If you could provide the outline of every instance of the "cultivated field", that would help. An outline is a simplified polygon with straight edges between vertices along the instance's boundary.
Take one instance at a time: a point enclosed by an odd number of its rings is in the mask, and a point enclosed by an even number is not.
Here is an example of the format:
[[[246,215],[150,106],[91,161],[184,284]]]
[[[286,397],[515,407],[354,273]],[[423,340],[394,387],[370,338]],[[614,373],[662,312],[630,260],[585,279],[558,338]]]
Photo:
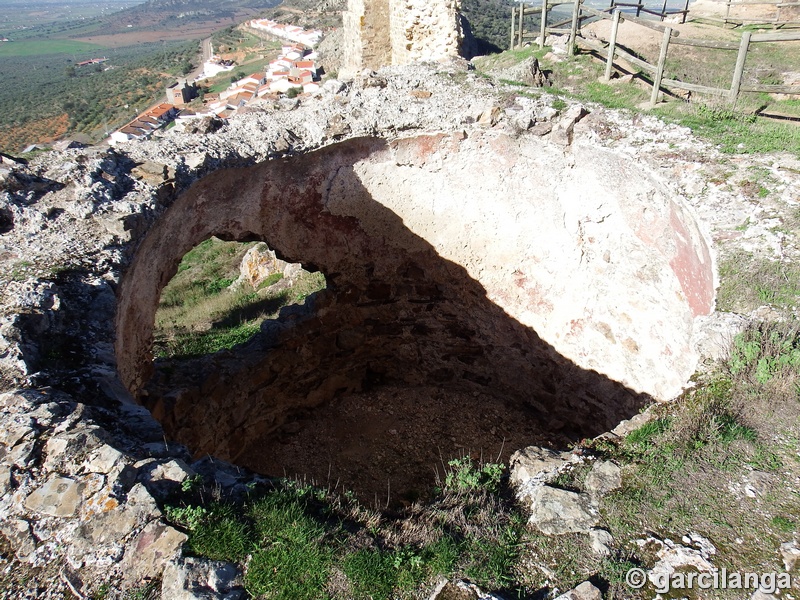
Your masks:
[[[0,57],[34,56],[36,55],[84,53],[102,49],[102,45],[70,40],[29,40],[31,41],[8,42],[0,43]]]

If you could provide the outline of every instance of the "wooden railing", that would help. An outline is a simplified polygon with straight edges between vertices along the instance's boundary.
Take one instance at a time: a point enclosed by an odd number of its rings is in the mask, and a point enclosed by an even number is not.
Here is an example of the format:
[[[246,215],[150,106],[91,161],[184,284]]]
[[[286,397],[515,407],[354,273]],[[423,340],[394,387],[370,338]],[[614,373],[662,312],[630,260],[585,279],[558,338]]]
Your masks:
[[[676,10],[668,8],[668,0],[664,0],[661,10],[655,10],[646,6],[641,2],[619,2],[616,0],[611,0],[611,9],[618,8],[623,9],[623,12],[628,12],[624,9],[635,9],[635,16],[640,17],[642,12],[660,17],[661,22],[670,16],[681,15],[681,23],[685,23],[689,10],[689,0],[685,0],[682,9]]]
[[[651,107],[657,103],[662,88],[676,89],[725,97],[735,106],[741,93],[761,92],[800,95],[800,85],[743,85],[742,81],[744,69],[748,52],[753,44],[758,43],[800,41],[800,32],[762,33],[743,32],[739,43],[681,37],[678,31],[671,27],[629,15],[623,15],[619,9],[612,14],[582,6],[577,12],[613,21],[608,43],[597,39],[588,39],[581,36],[579,29],[570,39],[570,44],[581,44],[596,52],[606,60],[605,80],[610,79],[615,58],[621,58],[646,72],[652,76],[652,91],[650,101]],[[683,45],[729,51],[737,51],[737,58],[732,75],[731,86],[727,88],[719,88],[664,78],[664,69],[668,54],[671,45]],[[625,20],[661,32],[662,36],[658,62],[653,64],[639,58],[617,45],[617,35],[619,23]],[[576,5],[580,5],[583,0],[576,0]]]
[[[800,95],[800,85],[742,85],[743,74],[748,52],[753,44],[760,43],[800,41],[800,32],[760,33],[744,32],[739,43],[681,37],[676,28],[636,15],[623,13],[618,2],[615,7],[604,10],[598,10],[583,5],[583,0],[542,0],[541,6],[536,7],[520,4],[519,8],[513,8],[510,41],[512,49],[536,38],[538,33],[539,47],[543,47],[547,35],[552,33],[569,34],[568,53],[572,56],[578,43],[597,53],[606,60],[605,79],[610,80],[615,59],[622,59],[652,76],[651,106],[657,104],[662,88],[674,89],[726,97],[734,107],[742,93],[762,92]],[[733,72],[730,87],[720,88],[665,78],[665,66],[669,51],[672,45],[681,45],[737,52],[737,58]],[[662,37],[658,61],[652,64],[632,54],[617,44],[618,25],[625,20],[661,33]],[[612,20],[609,40],[589,39],[581,36],[581,25],[583,21],[596,18]],[[546,24],[548,13],[553,7],[572,4],[572,18],[550,25]],[[525,29],[525,15],[540,15],[538,31]],[[673,14],[686,12],[675,10]]]
[[[566,5],[574,5],[574,0],[541,0],[541,5],[537,6],[530,5],[520,2],[519,7],[511,7],[511,16],[510,49],[520,46],[526,41],[532,41],[539,38],[539,47],[543,47],[546,36],[550,34],[563,34],[572,33],[572,28],[564,28],[568,25],[572,26],[574,19],[572,18],[549,24],[548,19],[551,10],[556,7]],[[678,10],[668,9],[669,0],[665,0],[661,10],[657,11],[646,7],[642,2],[634,3],[611,0],[611,5],[605,12],[609,13],[618,8],[635,10],[635,16],[639,17],[641,12],[657,16],[663,20],[668,17],[681,14],[681,23],[685,22],[688,11],[689,0],[683,0],[683,9]],[[526,17],[532,17],[539,16],[538,21],[534,18],[531,29],[526,28]],[[584,14],[579,17],[579,21],[589,19],[592,15]]]
[[[777,28],[800,25],[800,21],[794,20],[782,19],[781,13],[783,8],[800,7],[800,2],[796,1],[789,2],[778,0],[729,0],[725,3],[726,9],[723,19],[706,18],[709,20],[717,20],[726,25],[731,24],[735,25],[754,24],[770,24]],[[747,17],[736,17],[731,14],[732,9],[740,7],[752,7],[754,6],[775,7],[775,16],[771,19]]]

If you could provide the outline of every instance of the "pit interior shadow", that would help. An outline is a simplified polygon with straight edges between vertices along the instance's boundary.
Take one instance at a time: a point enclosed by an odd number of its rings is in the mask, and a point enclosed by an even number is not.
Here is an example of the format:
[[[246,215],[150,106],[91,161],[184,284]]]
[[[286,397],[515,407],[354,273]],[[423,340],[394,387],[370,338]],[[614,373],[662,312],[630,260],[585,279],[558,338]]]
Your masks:
[[[218,195],[231,187],[223,182],[248,180],[259,189],[254,220],[244,217],[237,225],[223,217],[197,230],[179,244],[143,244],[144,251],[136,260],[150,261],[147,271],[138,271],[135,263],[123,285],[122,294],[135,288],[138,276],[156,277],[161,289],[174,273],[184,251],[211,233],[225,239],[263,240],[284,260],[323,271],[329,285],[300,306],[284,308],[278,320],[264,322],[261,334],[244,346],[191,360],[159,362],[137,397],[164,426],[167,436],[186,444],[196,456],[211,454],[268,475],[297,475],[354,490],[361,498],[414,498],[434,485],[434,473],[448,458],[471,453],[493,461],[529,444],[562,446],[575,439],[599,434],[638,412],[649,399],[596,372],[580,368],[487,298],[485,287],[458,264],[441,257],[430,243],[410,231],[396,214],[374,200],[351,165],[358,159],[387,152],[385,141],[361,139],[317,152],[312,160],[289,159],[272,164],[215,173],[191,188],[161,219],[165,224],[150,231],[156,237],[195,227],[184,218],[203,219],[218,205],[237,205],[237,197]],[[347,202],[349,215],[334,214],[327,208],[334,187]],[[121,303],[132,319],[137,315],[137,303]],[[153,265],[155,252],[169,248]]]

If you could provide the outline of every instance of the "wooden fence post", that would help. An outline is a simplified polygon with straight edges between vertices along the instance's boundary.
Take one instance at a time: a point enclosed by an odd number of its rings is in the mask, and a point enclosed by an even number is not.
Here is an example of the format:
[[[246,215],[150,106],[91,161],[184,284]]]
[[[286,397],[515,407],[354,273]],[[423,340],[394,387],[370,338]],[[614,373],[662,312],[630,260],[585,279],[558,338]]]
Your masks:
[[[519,12],[518,19],[519,17],[518,26],[518,46],[521,48],[523,44],[524,26],[524,4],[521,0],[519,8]]]
[[[681,23],[684,24],[686,23],[686,19],[688,15],[688,11],[689,1],[691,0],[686,0],[685,3],[682,15],[682,18]]]
[[[742,37],[739,49],[729,96],[729,100],[734,108],[735,108],[740,90],[742,77],[747,54],[750,44],[751,32],[745,31],[742,35]]]
[[[668,4],[668,0],[664,0],[663,7],[661,13],[661,21],[665,21],[664,20],[666,16],[666,12]]]
[[[668,27],[664,31],[657,68],[654,78],[653,85],[650,101],[651,108],[657,104],[660,91],[661,82],[663,78],[665,64],[669,45],[672,34],[672,29]]]
[[[576,38],[577,36],[581,2],[581,0],[574,0],[572,19],[569,39],[568,44],[568,55],[572,57],[575,53]]]
[[[516,31],[515,24],[516,8],[512,4],[511,11],[511,25],[510,46],[509,50],[513,50],[515,47],[515,35]]]
[[[726,3],[726,10],[723,22],[724,22],[724,25],[727,25],[730,13],[732,1],[728,0]]]
[[[542,7],[540,29],[540,39],[539,48],[541,49],[544,47],[547,28],[547,12],[548,6],[547,4],[548,0],[542,0]]]
[[[616,9],[613,14],[612,21],[612,26],[608,49],[608,54],[604,77],[604,81],[610,81],[613,67],[613,60],[615,51],[616,41],[620,18],[620,10]]]

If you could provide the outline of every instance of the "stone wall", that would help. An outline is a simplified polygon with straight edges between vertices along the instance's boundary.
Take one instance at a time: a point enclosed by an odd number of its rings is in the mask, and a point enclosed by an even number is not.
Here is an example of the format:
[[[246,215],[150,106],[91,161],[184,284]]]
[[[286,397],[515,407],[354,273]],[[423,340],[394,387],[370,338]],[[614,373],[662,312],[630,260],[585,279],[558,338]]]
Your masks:
[[[391,0],[391,52],[392,64],[400,65],[423,60],[436,60],[449,56],[456,56],[460,54],[463,36],[459,16],[461,0],[439,0],[432,2],[428,0]]]
[[[343,12],[344,48],[344,61],[340,75],[351,77],[364,69],[376,69],[389,64],[402,65],[424,60],[438,60],[460,54],[463,35],[459,18],[460,0],[348,0],[347,10]]]

